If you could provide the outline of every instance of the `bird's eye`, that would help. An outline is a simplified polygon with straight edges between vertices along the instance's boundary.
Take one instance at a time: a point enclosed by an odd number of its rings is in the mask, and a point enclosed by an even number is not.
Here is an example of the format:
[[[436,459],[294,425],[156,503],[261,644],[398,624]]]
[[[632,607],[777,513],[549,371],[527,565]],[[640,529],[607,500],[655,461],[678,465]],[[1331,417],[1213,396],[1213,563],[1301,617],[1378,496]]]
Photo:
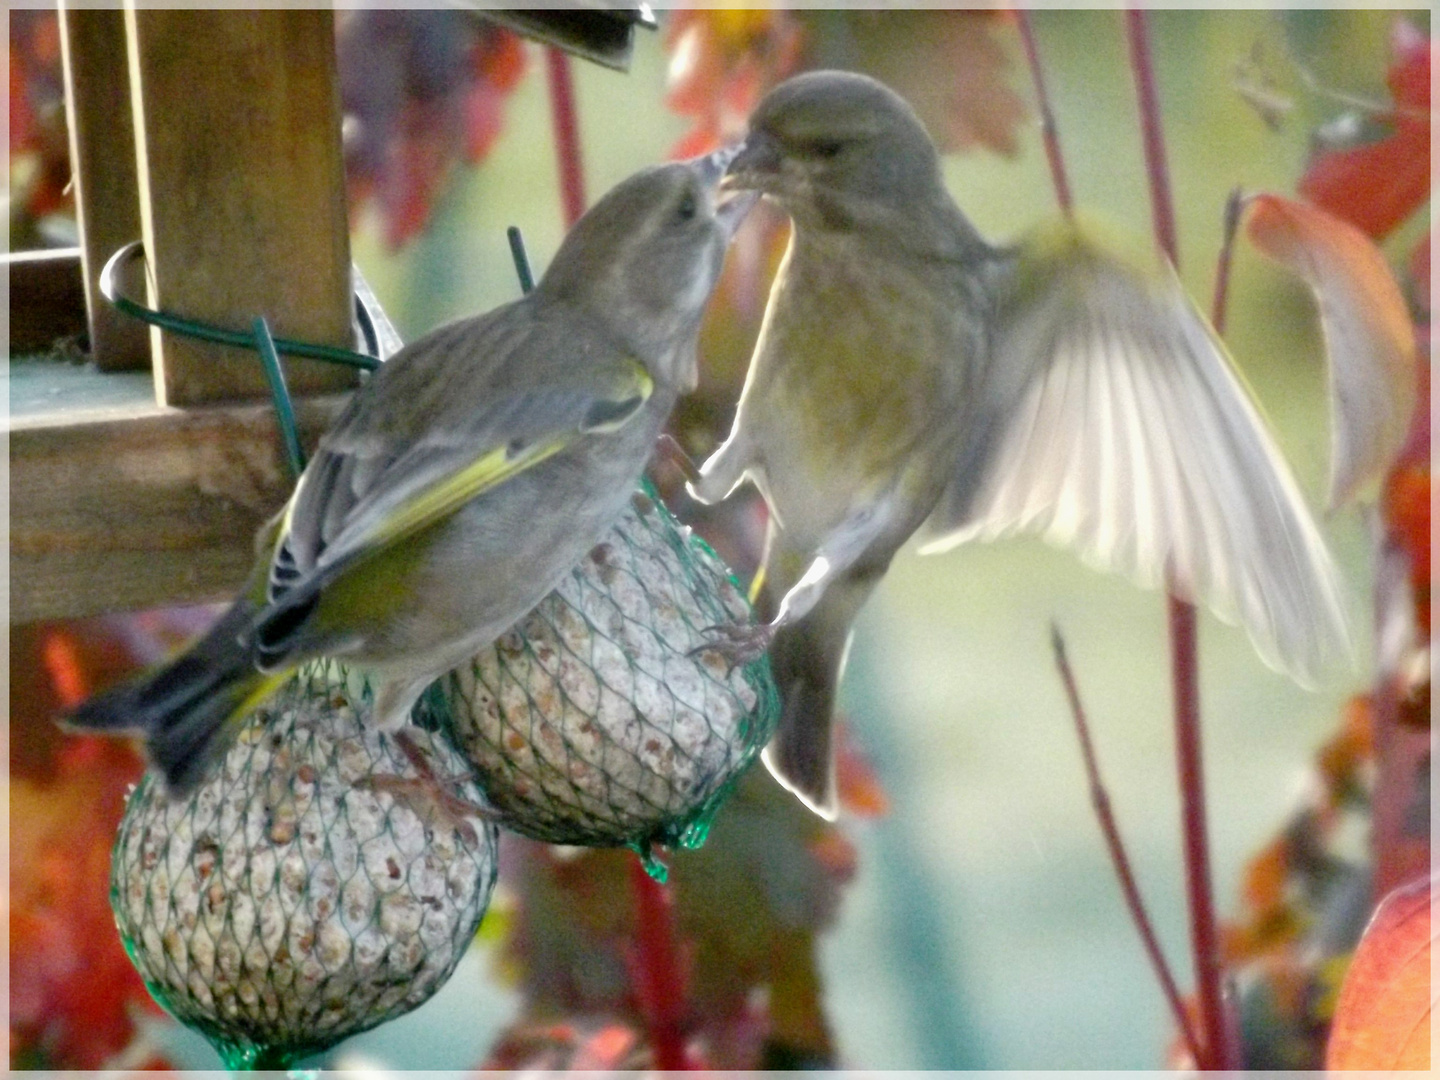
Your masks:
[[[844,148],[844,143],[839,140],[818,140],[812,144],[811,148],[816,156],[825,159],[832,159],[840,155]]]
[[[698,210],[698,203],[693,190],[687,190],[682,196],[676,210],[677,217],[684,222],[694,218]]]

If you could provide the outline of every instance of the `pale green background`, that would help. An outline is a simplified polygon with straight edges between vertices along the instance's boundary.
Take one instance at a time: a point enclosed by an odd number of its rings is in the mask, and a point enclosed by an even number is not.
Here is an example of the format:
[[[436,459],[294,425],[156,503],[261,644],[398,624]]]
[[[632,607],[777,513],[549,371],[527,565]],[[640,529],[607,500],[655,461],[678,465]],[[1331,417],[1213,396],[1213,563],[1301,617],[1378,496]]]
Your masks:
[[[1184,985],[1189,980],[1163,602],[1034,541],[1013,541],[925,559],[903,553],[862,617],[842,698],[895,806],[885,820],[850,825],[862,852],[861,871],[824,946],[829,1009],[846,1066],[878,1068],[1155,1068],[1171,1033],[1161,998],[1124,911],[1088,801],[1078,751],[1046,644],[1053,618],[1066,631],[1118,817],[1161,938]],[[1156,61],[1178,211],[1182,273],[1207,308],[1223,203],[1232,185],[1289,192],[1303,166],[1308,128],[1337,108],[1305,96],[1278,135],[1231,89],[1235,65],[1258,43],[1274,58],[1286,47],[1313,58],[1316,73],[1338,88],[1382,97],[1388,18],[1384,14],[1156,13],[1153,20]],[[1202,696],[1217,902],[1232,911],[1243,861],[1278,828],[1297,797],[1308,758],[1335,727],[1343,699],[1365,685],[1368,662],[1368,542],[1358,515],[1349,511],[1324,524],[1353,588],[1358,663],[1313,694],[1262,667],[1242,634],[1202,617]],[[406,336],[516,295],[503,228],[520,224],[540,269],[562,235],[543,66],[535,63],[510,105],[505,134],[483,167],[462,176],[442,198],[431,230],[396,258],[383,253],[371,221],[356,236],[356,257]],[[1149,211],[1120,13],[1057,13],[1034,16],[1076,196],[1146,242]],[[1313,504],[1320,502],[1328,443],[1319,342],[1307,293],[1241,244],[1234,270],[1229,338]],[[661,107],[665,63],[657,35],[642,33],[629,75],[576,65],[586,173],[591,197],[636,168],[662,158],[686,125]],[[473,953],[444,994],[416,1015],[362,1038],[339,1054],[406,1067],[456,1068],[473,1064],[514,1003]],[[1021,232],[1055,206],[1037,129],[1027,126],[1017,160],[977,153],[946,162],[953,195],[989,236]],[[1028,99],[1031,91],[1011,32],[999,30],[1014,58],[1013,83]]]

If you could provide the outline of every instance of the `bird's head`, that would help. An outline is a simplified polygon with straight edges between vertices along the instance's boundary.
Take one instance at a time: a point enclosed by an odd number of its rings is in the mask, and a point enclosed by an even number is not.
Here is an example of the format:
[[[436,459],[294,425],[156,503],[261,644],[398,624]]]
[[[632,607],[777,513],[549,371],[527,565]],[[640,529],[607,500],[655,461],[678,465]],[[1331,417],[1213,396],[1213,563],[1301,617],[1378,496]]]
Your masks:
[[[753,111],[746,139],[730,164],[724,184],[725,188],[757,190],[772,198],[796,220],[849,227],[888,209],[901,209],[943,193],[938,154],[924,126],[908,103],[885,85],[867,76],[841,71],[813,71],[791,78],[773,89]]]
[[[729,241],[759,195],[742,191],[721,192],[719,183],[735,150],[727,149],[699,158],[642,169],[613,188],[570,230],[539,287],[553,297],[562,297],[602,319],[624,344],[650,363],[663,362],[669,353],[693,341],[708,299],[718,280]],[[664,380],[668,373],[660,369],[651,373]]]

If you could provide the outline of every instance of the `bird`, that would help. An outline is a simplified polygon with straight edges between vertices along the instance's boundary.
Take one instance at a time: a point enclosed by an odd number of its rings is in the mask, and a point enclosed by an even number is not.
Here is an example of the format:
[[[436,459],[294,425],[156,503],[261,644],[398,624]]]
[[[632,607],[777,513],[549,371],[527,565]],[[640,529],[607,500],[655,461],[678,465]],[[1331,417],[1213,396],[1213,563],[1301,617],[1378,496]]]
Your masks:
[[[397,352],[354,394],[304,470],[287,505],[257,536],[257,560],[243,591],[210,632],[170,663],[92,698],[61,720],[71,730],[139,734],[174,798],[194,790],[241,721],[311,659],[332,658],[363,669],[375,683],[375,722],[384,730],[401,730],[424,687],[495,639],[537,604],[604,534],[630,499],[673,403],[696,384],[698,327],[730,240],[757,195],[717,189],[732,150],[704,157],[649,167],[617,184],[572,227],[534,291],[518,300],[435,329]]]
[[[722,186],[758,191],[790,216],[791,235],[771,290],[730,432],[688,485],[691,497],[712,504],[749,480],[769,505],[769,525],[755,590],[761,625],[716,627],[709,645],[736,662],[768,650],[782,705],[781,721],[762,757],[778,781],[823,817],[836,813],[832,714],[854,620],[902,545],[918,533],[923,554],[1025,531],[1076,550],[1089,563],[1205,603],[1223,619],[1243,624],[1262,659],[1308,685],[1351,651],[1340,580],[1301,494],[1217,335],[1184,292],[1170,264],[1115,255],[1097,224],[1077,216],[1043,224],[1011,245],[984,239],[949,196],[930,135],[904,98],[871,77],[840,71],[811,71],[778,84],[757,105]]]

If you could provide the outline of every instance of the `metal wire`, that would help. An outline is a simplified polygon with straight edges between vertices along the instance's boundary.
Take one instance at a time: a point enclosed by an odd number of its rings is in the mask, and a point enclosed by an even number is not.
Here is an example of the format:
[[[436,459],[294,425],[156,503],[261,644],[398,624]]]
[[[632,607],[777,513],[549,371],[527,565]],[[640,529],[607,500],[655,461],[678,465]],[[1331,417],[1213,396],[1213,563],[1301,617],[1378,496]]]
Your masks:
[[[123,295],[117,284],[119,269],[138,256],[143,256],[143,241],[135,241],[119,249],[107,262],[101,273],[98,284],[102,295],[121,312],[171,332],[221,345],[250,350],[255,348],[255,339],[251,333],[230,330],[144,306]],[[277,337],[273,339],[276,351],[282,355],[320,360],[369,371],[378,368],[381,362],[377,357],[341,348]]]
[[[264,366],[290,469],[296,478],[303,472],[305,461],[292,402],[278,359],[279,355],[313,359],[370,371],[379,368],[381,348],[374,318],[360,295],[355,295],[355,311],[362,336],[371,354],[273,336],[264,317],[255,317],[250,334],[230,330],[144,306],[124,295],[118,284],[119,270],[138,257],[144,257],[143,241],[135,241],[117,250],[104,265],[98,282],[101,295],[121,312],[175,334],[231,347],[257,351]],[[522,293],[528,294],[535,285],[521,230],[511,225],[506,232]]]
[[[297,425],[292,401],[279,360],[274,340],[266,320],[262,317],[256,317],[253,324],[254,345],[261,358],[269,384],[284,442],[288,462],[296,479],[303,473],[305,466],[305,455],[299,439]]]

